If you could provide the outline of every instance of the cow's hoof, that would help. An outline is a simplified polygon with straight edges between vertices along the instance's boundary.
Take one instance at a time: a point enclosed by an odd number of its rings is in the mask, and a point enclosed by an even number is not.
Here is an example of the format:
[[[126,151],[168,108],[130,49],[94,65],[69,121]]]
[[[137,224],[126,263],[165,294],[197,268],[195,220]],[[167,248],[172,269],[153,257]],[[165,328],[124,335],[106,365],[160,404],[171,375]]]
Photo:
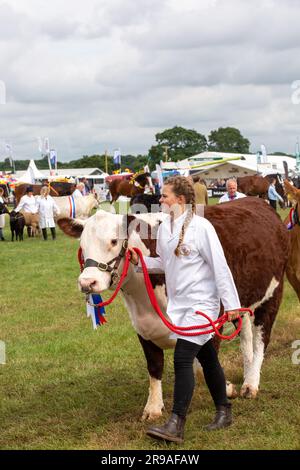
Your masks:
[[[238,394],[237,390],[235,385],[228,381],[226,381],[226,394],[228,398],[233,399],[237,398]]]
[[[253,386],[248,384],[244,384],[241,389],[240,394],[242,398],[253,399],[255,399],[257,395],[258,391],[258,389]]]
[[[157,420],[162,416],[162,412],[163,408],[159,410],[160,409],[155,409],[145,408],[142,417],[142,421],[153,421]]]

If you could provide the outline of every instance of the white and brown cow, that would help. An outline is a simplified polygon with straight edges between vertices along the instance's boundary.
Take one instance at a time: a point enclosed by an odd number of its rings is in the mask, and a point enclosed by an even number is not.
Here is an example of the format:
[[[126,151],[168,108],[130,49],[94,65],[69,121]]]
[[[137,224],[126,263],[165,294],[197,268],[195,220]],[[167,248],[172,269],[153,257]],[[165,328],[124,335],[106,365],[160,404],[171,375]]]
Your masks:
[[[240,337],[244,363],[244,382],[240,391],[243,397],[254,398],[258,392],[261,368],[265,350],[269,342],[271,330],[282,298],[283,281],[289,250],[289,239],[287,230],[273,209],[262,200],[254,198],[243,199],[205,208],[205,217],[212,222],[218,234],[238,290],[242,306],[251,308],[256,311],[254,321],[245,316]],[[84,223],[70,219],[62,219],[58,222],[60,227],[66,234],[80,238],[84,258],[106,263],[119,255],[122,245],[122,238],[128,238],[129,244],[140,248],[145,255],[156,256],[154,234],[164,214],[142,214],[135,217],[115,214],[99,211]],[[136,272],[131,264],[122,292],[134,329],[137,333],[145,353],[150,379],[149,397],[142,418],[152,419],[160,416],[163,408],[163,403],[161,383],[164,359],[163,350],[174,346],[174,341],[169,340],[169,332],[152,308],[146,292],[142,274]],[[112,287],[111,272],[101,271],[96,267],[86,267],[79,277],[79,287],[84,292],[101,292]],[[149,275],[162,310],[166,311],[167,300],[163,275]],[[118,269],[120,273],[123,265],[123,258]],[[124,227],[130,222],[129,232]]]
[[[72,213],[75,213],[75,217],[83,219],[88,218],[92,212],[93,209],[99,207],[99,202],[96,194],[92,193],[81,197],[62,196],[60,197],[53,197],[53,199],[60,210],[60,213],[57,215],[57,219],[66,217],[71,216]]]

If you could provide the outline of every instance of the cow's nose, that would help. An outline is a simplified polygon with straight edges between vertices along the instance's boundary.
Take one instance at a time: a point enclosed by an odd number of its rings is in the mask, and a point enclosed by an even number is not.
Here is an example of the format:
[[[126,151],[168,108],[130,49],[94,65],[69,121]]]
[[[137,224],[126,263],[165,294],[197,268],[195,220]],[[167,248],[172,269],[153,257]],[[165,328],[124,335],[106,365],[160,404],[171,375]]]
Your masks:
[[[91,278],[86,278],[88,279],[80,279],[79,284],[82,292],[87,293],[91,292],[93,286],[96,282],[95,280]]]

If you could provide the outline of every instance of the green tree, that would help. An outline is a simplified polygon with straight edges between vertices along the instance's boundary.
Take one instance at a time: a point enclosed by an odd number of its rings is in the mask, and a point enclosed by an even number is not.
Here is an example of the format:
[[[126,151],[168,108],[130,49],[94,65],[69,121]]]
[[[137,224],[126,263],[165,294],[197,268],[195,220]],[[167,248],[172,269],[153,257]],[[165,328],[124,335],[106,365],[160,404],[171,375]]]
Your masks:
[[[208,138],[208,147],[210,151],[220,152],[239,153],[249,153],[250,141],[246,138],[242,136],[241,132],[237,129],[232,127],[228,127],[224,128],[221,127],[216,130],[212,130]]]
[[[164,150],[162,146],[160,145],[155,145],[150,148],[148,154],[149,152],[150,165],[151,169],[155,169],[155,164],[159,164],[161,160],[165,160],[164,154]]]
[[[157,146],[152,146],[149,152],[152,161],[157,163],[161,160],[165,160],[165,147],[167,147],[168,160],[175,161],[187,158],[201,152],[205,151],[207,148],[207,141],[205,136],[194,130],[184,128],[179,126],[175,126],[160,133],[157,133],[155,137],[157,142]]]

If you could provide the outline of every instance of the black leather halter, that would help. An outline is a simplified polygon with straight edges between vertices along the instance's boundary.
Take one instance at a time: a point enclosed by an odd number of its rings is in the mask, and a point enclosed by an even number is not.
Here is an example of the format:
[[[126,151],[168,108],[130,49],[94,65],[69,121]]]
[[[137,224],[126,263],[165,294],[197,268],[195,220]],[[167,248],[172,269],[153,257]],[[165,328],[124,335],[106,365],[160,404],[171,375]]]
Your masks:
[[[112,273],[112,283],[114,283],[119,277],[117,271],[118,268],[122,259],[125,256],[128,245],[128,241],[129,240],[125,239],[122,244],[122,247],[120,252],[118,256],[115,257],[108,262],[107,263],[97,262],[96,260],[89,258],[86,259],[84,265],[84,269],[90,267],[95,267],[99,269],[100,271]],[[114,263],[113,267],[111,265]]]

